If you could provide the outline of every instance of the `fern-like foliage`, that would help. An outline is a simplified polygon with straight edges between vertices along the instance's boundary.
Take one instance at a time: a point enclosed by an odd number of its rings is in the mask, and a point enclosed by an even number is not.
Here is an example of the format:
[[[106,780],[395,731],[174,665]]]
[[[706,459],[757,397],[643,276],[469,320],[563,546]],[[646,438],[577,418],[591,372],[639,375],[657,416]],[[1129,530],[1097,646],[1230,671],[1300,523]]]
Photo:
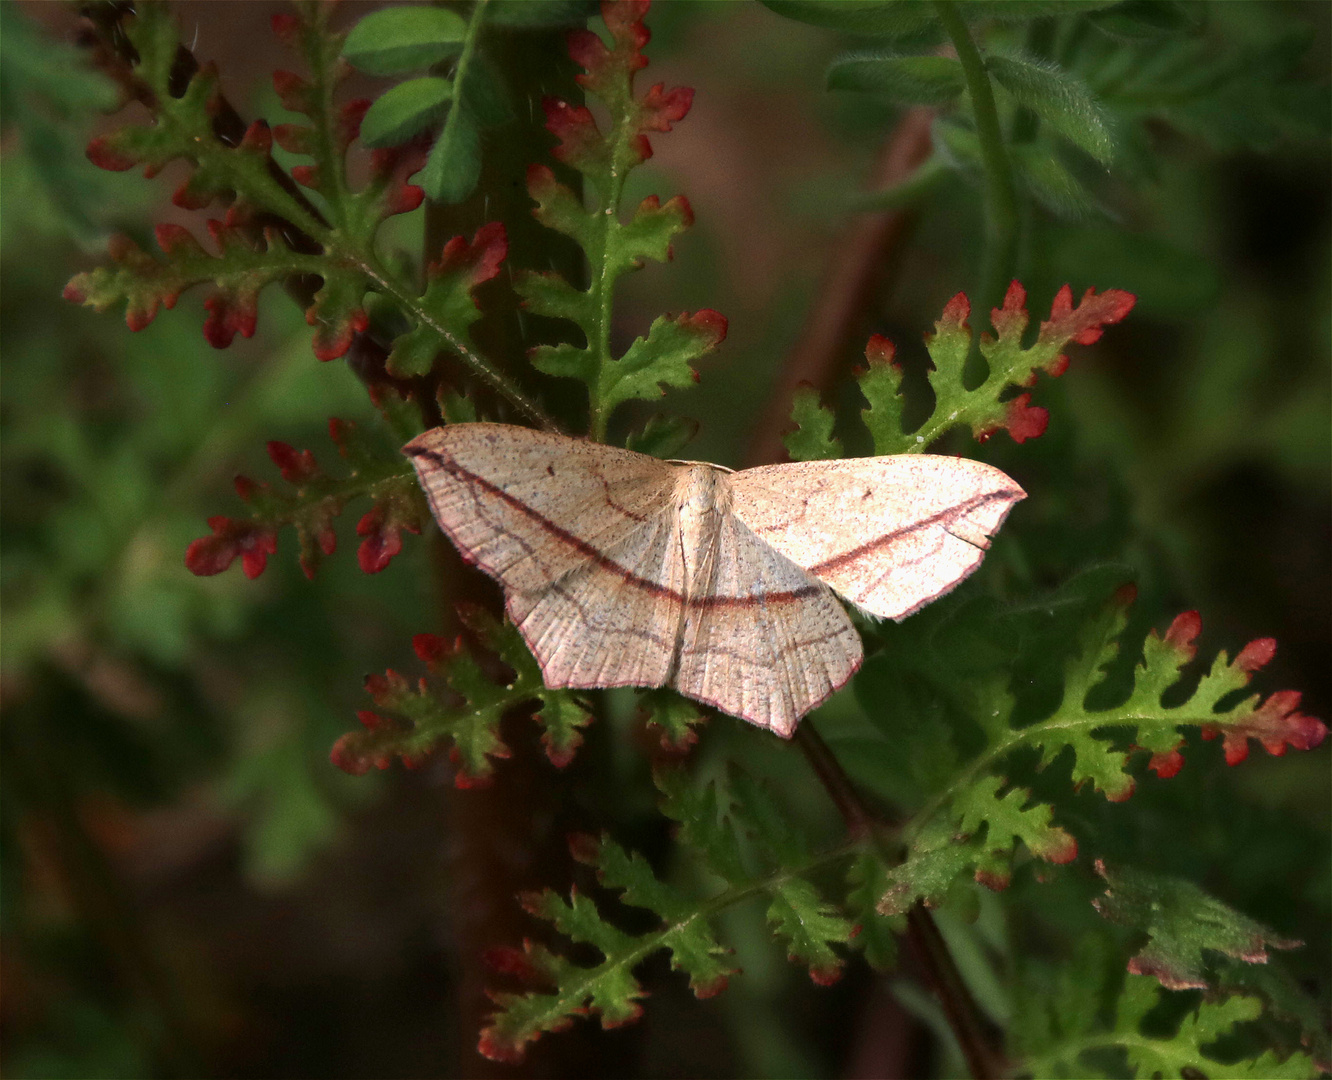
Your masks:
[[[358,563],[366,574],[382,571],[402,548],[401,531],[419,533],[430,517],[422,493],[399,453],[352,422],[332,418],[329,423],[330,436],[349,469],[343,476],[326,474],[311,450],[298,450],[281,441],[270,441],[266,448],[287,486],[280,488],[242,476],[235,477],[236,492],[253,508],[250,518],[212,517],[207,520],[212,534],[194,541],[186,551],[186,567],[202,577],[223,572],[239,556],[246,576],[254,579],[264,571],[268,556],[276,553],[279,528],[289,526],[296,528],[302,571],[312,578],[322,557],[334,554],[338,542],[333,522],[351,500],[369,496],[373,505],[359,520],[356,531],[362,539],[358,549]]]
[[[1310,1055],[1298,1051],[1283,1058],[1271,1049],[1234,1062],[1218,1044],[1240,1026],[1263,1015],[1263,1004],[1255,997],[1240,996],[1204,1001],[1167,1031],[1148,1016],[1157,1012],[1164,992],[1153,979],[1129,975],[1108,1019],[1102,1017],[1094,997],[1099,979],[1062,980],[1058,992],[1040,1000],[1044,1013],[1039,1021],[1029,1014],[1018,1023],[1018,1074],[1051,1078],[1120,1075],[1188,1080],[1198,1076],[1276,1080],[1305,1080],[1320,1072]]]
[[[134,95],[150,106],[151,123],[128,126],[91,142],[88,156],[101,167],[120,170],[142,164],[151,176],[172,161],[185,160],[193,170],[173,198],[182,207],[201,210],[217,200],[228,206],[224,219],[207,223],[216,252],[210,252],[181,226],[158,227],[159,259],[122,236],[109,249],[116,266],[76,276],[65,289],[67,298],[101,310],[124,302],[130,329],[140,329],[191,286],[209,286],[205,337],[217,348],[256,331],[258,294],[275,281],[309,298],[305,319],[314,328],[313,351],[321,361],[343,357],[370,322],[364,298],[369,290],[382,296],[412,328],[396,353],[394,367],[407,373],[427,370],[434,355],[446,350],[530,420],[550,424],[538,405],[473,347],[466,330],[476,316],[469,290],[495,273],[506,249],[502,226],[488,226],[467,246],[461,239],[448,247],[429,271],[426,293],[383,261],[374,241],[385,218],[419,208],[425,193],[402,178],[421,168],[426,157],[418,144],[374,151],[368,180],[357,190],[350,185],[347,158],[370,102],[363,99],[337,103],[338,88],[350,71],[341,57],[344,35],[333,30],[327,5],[301,4],[296,15],[275,15],[272,29],[304,61],[307,75],[277,70],[273,83],[284,107],[304,120],[274,127],[257,119],[235,138],[217,118],[236,116],[219,93],[216,71],[209,65],[197,70],[181,90],[177,66],[185,53],[164,5],[149,2],[123,20],[123,32],[137,59],[124,75]],[[283,172],[271,155],[272,142],[311,161]]]
[[[151,106],[151,123],[128,126],[91,142],[88,153],[95,164],[118,171],[142,164],[150,176],[177,159],[190,163],[191,173],[172,199],[178,206],[201,210],[218,199],[229,207],[225,219],[208,224],[215,255],[179,226],[160,226],[156,235],[163,257],[158,260],[123,238],[111,249],[116,269],[103,268],[73,278],[65,295],[100,310],[124,301],[131,330],[149,324],[160,307],[172,307],[184,289],[211,284],[205,336],[215,347],[225,347],[236,333],[249,337],[256,329],[258,295],[267,285],[309,275],[323,280],[305,315],[315,329],[314,352],[325,361],[345,354],[354,334],[368,325],[363,295],[381,273],[372,247],[383,218],[419,207],[422,189],[402,183],[400,173],[409,166],[398,153],[377,156],[370,180],[357,192],[349,188],[345,158],[368,102],[356,100],[336,107],[332,98],[342,75],[337,58],[342,39],[327,26],[327,12],[314,6],[303,9],[305,18],[278,15],[273,27],[286,44],[300,50],[310,69],[310,79],[279,70],[273,80],[284,106],[309,118],[309,125],[285,124],[272,131],[264,120],[253,121],[237,143],[215,129],[214,120],[223,109],[215,68],[205,65],[181,89],[174,84],[179,47],[175,25],[163,4],[147,4],[124,21],[124,32],[139,57],[130,76],[133,92]],[[285,148],[314,160],[285,175],[270,154],[274,138]],[[298,183],[319,193],[322,208],[300,193]]]
[[[903,430],[902,371],[894,360],[895,346],[881,335],[872,336],[865,350],[867,365],[857,379],[868,406],[861,415],[873,438],[875,454],[893,454],[923,451],[953,427],[967,427],[981,442],[1002,428],[1018,443],[1045,433],[1049,417],[1046,409],[1032,405],[1030,392],[1010,393],[1016,388],[1031,387],[1041,370],[1055,377],[1067,370],[1068,358],[1064,351],[1069,344],[1091,344],[1099,339],[1105,326],[1121,321],[1131,310],[1136,298],[1122,290],[1088,291],[1076,306],[1067,285],[1055,295],[1049,318],[1041,323],[1035,343],[1025,348],[1022,341],[1029,322],[1025,290],[1015,280],[1008,289],[1001,307],[990,312],[997,337],[983,333],[978,347],[989,368],[984,382],[969,390],[962,380],[973,335],[967,321],[971,304],[961,292],[950,300],[926,345],[934,367],[928,375],[935,405],[927,419],[910,433]],[[805,388],[796,394],[793,416],[797,428],[784,440],[794,460],[841,457],[841,446],[833,436],[834,418],[830,409],[819,404],[814,390]]]
[[[763,0],[779,15],[836,30],[874,46],[846,54],[831,63],[826,80],[831,91],[877,95],[903,105],[929,105],[941,111],[933,133],[938,150],[930,176],[945,170],[972,182],[998,167],[1011,175],[1013,186],[1052,214],[1070,218],[1106,212],[1097,189],[1108,168],[1130,175],[1151,172],[1155,155],[1149,124],[1168,124],[1221,150],[1270,147],[1279,140],[1326,138],[1328,124],[1318,90],[1299,81],[1298,70],[1311,38],[1296,20],[1257,36],[1243,13],[1168,5],[1095,2],[1077,5],[970,2],[910,5],[888,0],[842,4],[811,0]],[[1001,164],[983,140],[983,98],[1006,120]],[[925,187],[882,193],[882,205],[899,196],[916,197]],[[1058,34],[1035,29],[1038,20],[1062,24]],[[969,66],[961,56],[974,50],[976,63]],[[947,41],[958,55],[938,54]],[[1026,22],[1028,33],[1014,33]]]
[[[1327,733],[1323,722],[1297,712],[1299,694],[1287,691],[1235,701],[1236,695],[1272,656],[1276,646],[1269,638],[1251,642],[1233,661],[1221,652],[1191,694],[1170,705],[1185,666],[1194,658],[1201,624],[1195,611],[1178,616],[1163,635],[1148,634],[1128,693],[1107,702],[1107,670],[1119,652],[1133,590],[1126,586],[1083,628],[1076,652],[1065,666],[1062,698],[1055,709],[1036,722],[1016,723],[1017,703],[1007,687],[1009,672],[974,678],[961,692],[927,659],[917,669],[983,734],[983,746],[966,760],[935,747],[932,774],[920,777],[924,801],[906,829],[908,852],[904,862],[890,870],[880,910],[892,914],[903,912],[918,900],[937,904],[964,873],[995,889],[1008,884],[1018,842],[1043,861],[1058,863],[1072,860],[1078,852],[1076,840],[1053,820],[1053,808],[1007,782],[1003,764],[1018,751],[1035,752],[1043,766],[1072,751],[1071,775],[1074,785],[1091,784],[1113,802],[1130,798],[1137,783],[1128,768],[1133,751],[1146,751],[1148,767],[1164,778],[1175,775],[1183,765],[1181,729],[1196,728],[1205,739],[1222,738],[1229,764],[1242,762],[1253,738],[1274,754],[1317,746]],[[883,668],[858,689],[867,697],[884,676]],[[923,727],[921,739],[948,738],[937,725]],[[1129,736],[1117,736],[1113,729],[1129,729]]]
[[[628,853],[607,837],[574,836],[569,844],[576,860],[595,867],[600,884],[618,893],[621,903],[651,911],[660,921],[659,927],[637,935],[624,932],[606,918],[592,899],[576,890],[566,898],[548,890],[525,897],[524,907],[574,942],[595,946],[604,959],[590,967],[576,963],[535,942],[491,952],[490,960],[499,973],[517,977],[531,987],[526,993],[492,992],[499,1008],[482,1034],[478,1049],[493,1060],[519,1061],[527,1044],[545,1032],[564,1030],[576,1016],[599,1013],[603,1027],[610,1028],[638,1018],[644,991],[632,971],[653,953],[668,949],[673,967],[685,973],[696,996],[707,997],[720,992],[735,973],[710,921],[725,909],[760,896],[766,900],[768,926],[794,962],[807,966],[813,981],[826,985],[839,978],[844,960],[838,949],[849,946],[860,928],[839,904],[828,901],[809,875],[851,858],[851,893],[868,899],[873,879],[865,876],[863,842],[847,842],[815,855],[768,789],[744,772],[734,769],[725,788],[715,782],[697,786],[678,769],[656,772],[665,814],[677,823],[680,841],[724,887],[708,897],[694,897],[662,880],[642,856]],[[871,913],[866,916],[875,961],[886,960],[893,922]]]
[[[1094,905],[1106,919],[1147,932],[1148,942],[1128,963],[1129,972],[1151,976],[1168,989],[1208,989],[1206,950],[1249,963],[1268,963],[1268,949],[1292,949],[1302,944],[1298,941],[1287,939],[1211,897],[1192,883],[1131,868],[1109,867],[1098,858],[1095,871],[1106,881],[1106,892]]]
[[[540,704],[536,716],[545,728],[542,738],[549,759],[559,768],[569,763],[582,740],[581,730],[592,716],[569,691],[546,689],[538,666],[512,624],[501,623],[478,608],[462,607],[458,611],[485,654],[479,659],[460,638],[452,642],[433,634],[418,634],[413,640],[414,651],[430,673],[415,685],[394,670],[366,678],[365,686],[377,709],[358,713],[363,728],[341,736],[332,750],[332,762],[351,774],[362,774],[372,766],[385,770],[396,756],[411,768],[444,743],[457,769],[454,782],[463,789],[491,782],[495,759],[510,756],[498,729],[505,714],[523,705]],[[496,662],[511,673],[508,678],[495,679]]]
[[[577,81],[607,109],[610,129],[603,133],[589,109],[552,98],[544,102],[547,129],[559,139],[553,157],[583,174],[593,198],[588,206],[545,165],[532,165],[527,178],[539,222],[574,239],[587,255],[589,286],[582,290],[554,274],[526,273],[515,284],[531,312],[571,321],[582,331],[586,343],[537,347],[531,362],[545,373],[582,380],[588,387],[591,435],[604,442],[609,420],[616,407],[627,400],[657,398],[663,386],[688,387],[698,378],[690,364],[720,343],[726,332],[726,319],[711,309],[660,318],[618,358],[610,346],[612,293],[616,279],[650,259],[668,260],[673,237],[692,223],[692,210],[681,195],[662,204],[655,195],[643,200],[627,223],[618,217],[627,174],[651,155],[648,132],[666,132],[689,111],[693,92],[685,87],[668,91],[660,83],[641,95],[634,90],[634,75],[648,63],[641,53],[650,36],[642,21],[647,2],[604,3],[602,16],[612,41],[609,47],[590,29],[569,34],[570,56],[585,70]]]

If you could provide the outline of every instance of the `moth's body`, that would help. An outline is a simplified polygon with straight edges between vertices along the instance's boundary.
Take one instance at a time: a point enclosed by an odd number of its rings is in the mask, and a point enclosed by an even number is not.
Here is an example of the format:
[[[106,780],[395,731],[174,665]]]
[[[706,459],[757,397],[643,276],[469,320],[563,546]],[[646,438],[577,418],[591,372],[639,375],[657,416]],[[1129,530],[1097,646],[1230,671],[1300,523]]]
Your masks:
[[[613,447],[503,425],[469,424],[436,429],[407,444],[438,521],[463,554],[504,586],[507,610],[541,664],[549,687],[676,686],[681,692],[789,737],[800,717],[847,681],[862,661],[860,639],[830,586],[873,615],[901,618],[949,588],[979,564],[987,539],[1023,492],[997,469],[962,459],[915,456],[800,463],[734,472],[708,463],[662,461]]]

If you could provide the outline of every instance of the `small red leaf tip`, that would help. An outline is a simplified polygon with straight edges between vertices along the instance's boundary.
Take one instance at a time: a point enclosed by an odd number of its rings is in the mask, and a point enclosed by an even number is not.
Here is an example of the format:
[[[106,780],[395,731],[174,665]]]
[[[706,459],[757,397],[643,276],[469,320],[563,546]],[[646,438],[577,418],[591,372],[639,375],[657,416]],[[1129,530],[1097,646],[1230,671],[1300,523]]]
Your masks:
[[[1164,636],[1164,642],[1172,646],[1179,652],[1186,662],[1193,659],[1197,651],[1195,642],[1201,631],[1201,619],[1198,611],[1186,611],[1176,616]]]
[[[1049,411],[1040,406],[1030,406],[1031,394],[1023,393],[1006,404],[1005,420],[1003,425],[1015,442],[1022,443],[1028,439],[1039,437],[1047,430],[1049,419]]]
[[[296,73],[280,69],[273,72],[273,86],[284,108],[291,112],[306,113],[310,110],[310,85]]]
[[[1319,719],[1297,712],[1302,696],[1298,691],[1286,690],[1273,693],[1251,714],[1221,728],[1225,758],[1228,765],[1236,765],[1248,757],[1248,739],[1257,739],[1272,756],[1283,756],[1288,747],[1300,750],[1309,750],[1321,744],[1327,733],[1327,726]],[[1214,738],[1218,732],[1213,726],[1203,731],[1204,738]]]
[[[261,155],[266,155],[270,152],[273,140],[272,132],[266,120],[256,119],[248,127],[239,145],[239,149]]]
[[[1007,871],[999,870],[978,869],[974,875],[974,881],[995,892],[1002,891],[1008,887],[1011,882],[1011,876]]]
[[[697,331],[706,341],[705,347],[714,348],[724,341],[728,332],[728,322],[725,316],[712,309],[701,309],[694,314],[684,313],[679,318],[680,325]]]
[[[1169,779],[1178,774],[1184,765],[1184,758],[1180,750],[1181,742],[1171,749],[1153,754],[1148,762],[1148,768],[1155,772],[1160,779]]]
[[[691,983],[691,987],[697,999],[704,1000],[718,995],[727,988],[729,981],[728,975],[722,974],[712,979]]]
[[[895,358],[895,344],[886,337],[876,333],[869,338],[866,346],[864,355],[871,367],[882,364],[891,364],[895,367],[900,367]]]
[[[257,578],[266,567],[267,557],[277,551],[277,535],[271,527],[255,521],[243,521],[215,515],[207,520],[213,535],[194,540],[187,548],[185,559],[186,567],[197,576],[211,576],[226,570],[237,557],[241,558],[243,571],[248,579]]]
[[[308,450],[298,451],[289,444],[275,440],[267,443],[267,451],[271,459],[278,468],[284,480],[294,484],[303,484],[320,476],[321,472],[312,452]]]
[[[154,230],[154,236],[159,248],[166,254],[204,255],[203,248],[188,229],[176,223],[159,223]]]
[[[556,98],[550,97],[542,101],[546,128],[561,141],[550,151],[557,160],[576,166],[580,163],[589,161],[604,142],[603,137],[590,110],[584,106],[575,106]]]
[[[568,834],[567,841],[571,857],[576,861],[585,865],[596,865],[601,855],[601,839],[595,835],[583,832]]]
[[[499,946],[484,950],[482,956],[483,962],[498,974],[512,976],[527,984],[538,984],[547,982],[543,972],[532,960],[530,954],[524,950],[510,946]]]
[[[1124,778],[1122,781],[1103,790],[1107,801],[1114,803],[1121,803],[1127,801],[1136,792],[1136,783],[1130,778]]]
[[[126,171],[135,166],[141,159],[120,149],[113,144],[108,137],[98,137],[91,140],[86,147],[85,154],[89,161],[99,168],[109,171]]]
[[[1025,307],[1026,299],[1026,290],[1017,280],[1013,280],[1008,287],[1001,307],[991,309],[991,323],[1000,338],[1020,338],[1028,323],[1028,314]]]
[[[469,289],[495,277],[507,256],[508,243],[506,230],[502,222],[490,222],[477,229],[470,244],[461,236],[455,236],[446,243],[439,259],[429,267],[428,274],[432,279],[453,271],[462,274]]]
[[[1234,668],[1250,673],[1256,672],[1268,664],[1275,655],[1277,644],[1275,638],[1260,638],[1250,642],[1241,651],[1233,663]]]
[[[549,732],[542,735],[541,741],[548,759],[556,769],[565,769],[575,758],[577,749],[582,745],[583,740],[580,734],[574,733],[565,737],[563,745],[556,745]]]
[[[427,667],[433,673],[440,662],[459,651],[460,641],[431,633],[421,633],[413,636],[412,644],[415,654]]]
[[[970,302],[965,292],[959,292],[948,301],[944,308],[940,319],[936,325],[938,332],[944,332],[950,330],[968,330],[967,321],[970,314]]]
[[[811,980],[818,986],[831,986],[838,982],[842,976],[843,972],[841,965],[831,966],[811,967],[809,971]],[[791,960],[799,960],[797,956],[792,956]]]
[[[271,22],[271,27],[274,34],[285,46],[294,47],[297,43],[297,35],[300,29],[300,20],[296,15],[289,13],[281,13],[272,15]]]
[[[419,533],[421,528],[413,521],[408,520],[399,514],[396,505],[379,502],[358,521],[356,533],[364,539],[358,550],[358,563],[363,572],[370,574],[381,572],[402,549],[401,530]]]
[[[1041,324],[1039,337],[1041,341],[1061,340],[1081,344],[1091,344],[1098,340],[1103,332],[1104,326],[1121,322],[1137,302],[1134,295],[1118,289],[1109,289],[1098,295],[1090,287],[1077,306],[1073,307],[1071,287],[1064,285],[1055,296],[1049,319]]]

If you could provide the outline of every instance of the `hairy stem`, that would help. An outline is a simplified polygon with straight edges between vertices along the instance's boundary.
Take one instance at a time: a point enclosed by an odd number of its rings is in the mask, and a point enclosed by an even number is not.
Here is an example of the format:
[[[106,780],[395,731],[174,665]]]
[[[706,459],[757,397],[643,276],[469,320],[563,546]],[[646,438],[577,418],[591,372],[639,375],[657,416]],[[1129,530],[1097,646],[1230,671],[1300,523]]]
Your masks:
[[[980,54],[954,0],[935,0],[935,8],[952,42],[962,68],[971,100],[985,176],[985,222],[981,280],[973,310],[987,313],[998,304],[1016,269],[1019,234],[1019,208],[1013,167],[1004,141],[990,81]]]

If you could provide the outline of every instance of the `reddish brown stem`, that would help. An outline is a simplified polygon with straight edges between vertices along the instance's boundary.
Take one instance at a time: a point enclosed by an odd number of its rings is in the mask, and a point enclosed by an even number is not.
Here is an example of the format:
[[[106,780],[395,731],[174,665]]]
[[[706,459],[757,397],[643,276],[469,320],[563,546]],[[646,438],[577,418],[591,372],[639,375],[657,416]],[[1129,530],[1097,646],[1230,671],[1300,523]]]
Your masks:
[[[799,385],[808,384],[821,392],[828,390],[839,376],[850,345],[864,332],[865,314],[874,296],[894,271],[914,214],[906,208],[854,215],[832,247],[821,285],[809,308],[801,334],[789,352],[754,432],[746,465],[753,466],[785,460],[782,432],[787,428],[794,394]],[[881,152],[870,186],[876,190],[894,186],[907,179],[930,156],[933,109],[915,107],[906,113]]]
[[[918,903],[908,914],[906,940],[925,980],[938,997],[950,1027],[958,1041],[972,1077],[985,1080],[1003,1075],[1002,1057],[995,1048],[979,1009],[964,981],[929,911]],[[871,838],[885,860],[889,857],[877,840],[874,818],[835,756],[807,717],[797,728],[795,740],[842,816],[850,836]]]

